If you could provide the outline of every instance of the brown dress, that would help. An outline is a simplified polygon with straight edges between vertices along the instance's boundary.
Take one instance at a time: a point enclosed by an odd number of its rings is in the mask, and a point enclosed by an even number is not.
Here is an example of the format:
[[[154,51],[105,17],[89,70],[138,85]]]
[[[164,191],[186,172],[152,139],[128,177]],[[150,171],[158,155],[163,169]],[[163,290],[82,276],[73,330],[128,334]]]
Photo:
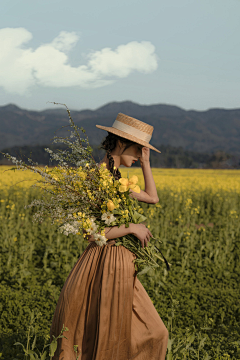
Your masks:
[[[51,340],[53,334],[56,338],[60,334],[63,324],[70,330],[63,333],[68,339],[58,339],[58,347],[52,360],[75,360],[76,356],[72,346],[78,345],[79,360],[159,360],[162,352],[161,338],[163,334],[164,325],[147,293],[135,274],[134,263],[135,255],[122,246],[114,246],[116,241],[112,240],[101,247],[94,242],[89,244],[72,269],[62,289],[54,314],[50,332]]]

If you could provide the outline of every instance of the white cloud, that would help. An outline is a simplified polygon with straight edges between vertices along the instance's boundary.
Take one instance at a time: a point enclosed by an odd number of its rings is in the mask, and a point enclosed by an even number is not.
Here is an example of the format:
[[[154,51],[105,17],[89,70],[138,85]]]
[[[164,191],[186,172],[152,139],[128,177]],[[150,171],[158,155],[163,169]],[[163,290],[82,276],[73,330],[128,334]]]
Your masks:
[[[109,48],[105,48],[100,51],[94,51],[87,55],[87,64],[74,67],[69,64],[69,59],[67,54],[76,44],[78,40],[76,33],[63,31],[50,43],[42,45],[35,49],[27,48],[26,43],[32,39],[32,34],[27,30],[23,28],[5,28],[0,30],[0,86],[4,88],[7,92],[23,95],[28,91],[31,86],[38,85],[48,87],[68,87],[75,86],[92,88],[104,86],[112,83],[115,78],[122,78],[126,77],[133,71],[138,71],[142,73],[150,73],[157,69],[157,57],[155,53],[155,48],[150,42],[144,41],[140,42],[132,41],[125,45],[120,45],[114,50]]]
[[[59,35],[54,39],[50,45],[54,47],[56,49],[66,52],[72,49],[76,44],[78,40],[78,37],[76,33],[72,32],[70,33],[65,31],[61,31]]]

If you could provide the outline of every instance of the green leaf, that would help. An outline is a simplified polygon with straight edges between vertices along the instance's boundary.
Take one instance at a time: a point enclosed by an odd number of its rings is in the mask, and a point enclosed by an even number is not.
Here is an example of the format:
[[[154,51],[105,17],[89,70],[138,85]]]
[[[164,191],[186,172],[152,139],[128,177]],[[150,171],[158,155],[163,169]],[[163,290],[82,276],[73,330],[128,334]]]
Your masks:
[[[199,349],[202,349],[204,346],[204,344],[207,338],[206,337],[202,339],[201,340],[199,345]]]
[[[122,242],[119,242],[115,243],[115,247],[116,246],[122,245]]]
[[[32,347],[32,350],[35,348],[37,335],[35,335],[32,345],[31,349]]]
[[[136,223],[140,223],[146,220],[147,218],[143,215],[139,213],[136,211],[134,211],[132,217],[133,215],[133,221]]]
[[[49,355],[50,356],[54,356],[54,354],[57,348],[57,341],[56,340],[54,341],[50,344]]]
[[[136,275],[141,275],[146,273],[151,269],[153,268],[149,266],[146,267],[143,267],[145,268],[141,271],[137,273],[139,274]]]
[[[121,211],[117,209],[115,209],[111,212],[115,215],[121,215]]]
[[[30,360],[35,360],[39,359],[37,355],[38,354],[32,353],[34,354],[30,353],[29,352],[30,358]],[[35,355],[36,355],[36,356],[35,357]]]
[[[41,356],[40,360],[45,360],[46,358],[47,352],[45,349],[45,351]]]
[[[195,334],[190,335],[187,339],[187,344],[186,348],[188,348],[193,342],[195,338]]]
[[[24,350],[25,353],[26,350],[23,344],[18,342],[17,342],[13,344],[16,345],[21,345]]]
[[[26,351],[28,350],[24,351],[25,352],[25,356],[29,355],[30,359],[30,360],[34,360],[38,359],[38,357],[37,355],[34,351],[30,350]],[[36,354],[36,358],[35,356]]]

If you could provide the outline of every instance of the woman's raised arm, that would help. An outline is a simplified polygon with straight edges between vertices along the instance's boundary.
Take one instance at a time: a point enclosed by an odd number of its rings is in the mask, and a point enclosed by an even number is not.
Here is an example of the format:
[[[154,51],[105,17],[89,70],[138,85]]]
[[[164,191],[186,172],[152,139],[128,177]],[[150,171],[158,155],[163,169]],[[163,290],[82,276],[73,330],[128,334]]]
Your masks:
[[[150,165],[150,149],[146,147],[142,147],[142,156],[140,157],[139,158],[143,174],[144,175],[145,189],[143,192],[141,189],[140,193],[137,193],[130,189],[131,195],[129,195],[135,198],[139,201],[150,203],[154,204],[159,202],[159,200],[155,183],[152,173]]]

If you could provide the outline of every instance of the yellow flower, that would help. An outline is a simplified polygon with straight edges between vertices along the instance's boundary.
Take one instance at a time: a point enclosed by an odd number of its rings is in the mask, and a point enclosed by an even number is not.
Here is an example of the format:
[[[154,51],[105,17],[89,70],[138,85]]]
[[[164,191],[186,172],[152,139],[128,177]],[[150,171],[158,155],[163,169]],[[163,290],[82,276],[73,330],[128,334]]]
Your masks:
[[[114,203],[110,200],[109,200],[107,204],[107,207],[109,211],[112,211],[115,207]]]
[[[119,187],[119,191],[122,192],[126,192],[129,188],[133,190],[134,192],[139,193],[141,191],[139,186],[135,184],[138,182],[138,177],[135,175],[133,175],[130,179],[124,178],[120,178],[119,181],[122,184]]]
[[[86,173],[83,171],[78,171],[78,173],[79,177],[83,179],[84,181],[86,178]]]

